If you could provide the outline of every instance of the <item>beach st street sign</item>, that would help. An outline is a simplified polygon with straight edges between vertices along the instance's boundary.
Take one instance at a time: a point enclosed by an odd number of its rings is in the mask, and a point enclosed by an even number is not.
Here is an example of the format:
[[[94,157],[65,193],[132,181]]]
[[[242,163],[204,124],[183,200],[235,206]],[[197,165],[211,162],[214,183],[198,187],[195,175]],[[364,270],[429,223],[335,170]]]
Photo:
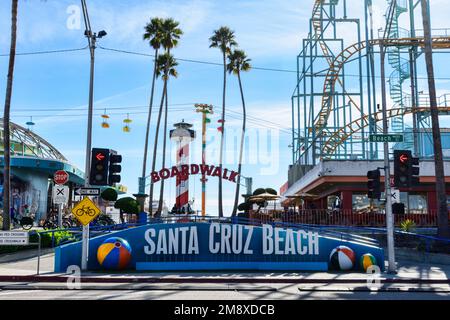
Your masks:
[[[403,135],[401,134],[380,134],[378,135],[369,135],[369,141],[372,142],[403,142]]]
[[[75,195],[82,196],[99,196],[100,194],[100,188],[79,188],[75,190]]]
[[[28,232],[16,231],[0,231],[0,245],[28,245],[29,243],[29,236]]]
[[[99,208],[87,197],[81,201],[72,209],[72,213],[83,226],[87,225],[97,217],[101,212]]]

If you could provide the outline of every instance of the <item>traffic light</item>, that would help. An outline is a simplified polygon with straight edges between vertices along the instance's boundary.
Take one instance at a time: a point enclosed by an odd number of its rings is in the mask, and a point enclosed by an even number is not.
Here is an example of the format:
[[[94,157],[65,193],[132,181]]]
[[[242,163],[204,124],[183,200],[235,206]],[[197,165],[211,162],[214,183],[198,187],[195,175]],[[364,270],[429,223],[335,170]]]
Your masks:
[[[407,150],[394,150],[394,186],[404,188],[409,188],[419,183],[419,159],[412,157],[411,151]]]
[[[393,203],[392,206],[392,213],[395,214],[405,214],[405,205],[402,203]]]
[[[89,185],[106,185],[108,182],[109,158],[110,156],[109,149],[93,148],[91,154],[91,162],[89,180]]]
[[[109,159],[109,164],[108,181],[108,185],[112,186],[113,184],[118,183],[122,180],[120,175],[121,169],[122,156],[117,154],[117,152],[113,150],[110,150]]]
[[[368,193],[368,198],[371,199],[378,199],[378,201],[381,197],[381,189],[380,176],[380,172],[377,168],[377,170],[368,171],[367,173],[368,183],[367,181]]]
[[[419,158],[412,158],[411,161],[411,176],[410,178],[411,182],[411,186],[417,186],[419,183],[419,175],[420,171],[419,164]]]

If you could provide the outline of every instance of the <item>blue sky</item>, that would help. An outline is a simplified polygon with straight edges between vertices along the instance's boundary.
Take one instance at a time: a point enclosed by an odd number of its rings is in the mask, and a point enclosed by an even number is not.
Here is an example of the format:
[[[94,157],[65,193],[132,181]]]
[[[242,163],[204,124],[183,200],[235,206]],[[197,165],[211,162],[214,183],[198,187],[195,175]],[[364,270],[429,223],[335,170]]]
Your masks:
[[[207,0],[125,1],[113,0],[109,1],[87,0],[93,31],[106,30],[109,34],[98,43],[104,47],[152,54],[148,44],[142,41],[143,26],[154,16],[171,17],[179,21],[184,34],[173,54],[179,58],[221,62],[221,55],[217,49],[209,49],[208,39],[216,28],[226,24],[234,30],[240,48],[246,51],[255,67],[296,70],[296,56],[300,49],[301,39],[306,36],[313,1],[299,0],[263,0],[219,1]],[[36,124],[33,130],[54,145],[74,164],[84,170],[89,69],[89,52],[84,50],[75,52],[17,57],[12,105],[12,121],[22,125],[32,117]],[[95,104],[93,146],[113,148],[123,155],[123,182],[132,194],[137,191],[137,178],[141,172],[147,106],[153,65],[152,58],[106,51],[99,48],[96,52]],[[290,100],[296,81],[296,73],[253,70],[242,77],[249,117],[248,143],[246,145],[243,175],[254,177],[253,186],[279,188],[287,179],[287,170],[291,161],[290,142]],[[17,52],[78,48],[87,46],[82,20],[78,29],[77,20],[79,0],[22,0],[19,5],[19,19]],[[222,68],[218,66],[179,61],[179,78],[169,82],[169,127],[183,119],[194,124],[196,129],[200,129],[200,116],[194,112],[194,103],[207,103],[221,107],[222,89]],[[225,167],[236,169],[241,106],[236,78],[231,75],[228,79],[227,110],[227,141]],[[10,13],[9,1],[0,1],[0,53],[8,53]],[[216,112],[208,131],[208,163],[217,164],[218,133],[216,129],[218,117]],[[433,27],[445,27],[444,0],[434,0],[433,5]],[[208,214],[216,214],[217,179],[211,178],[208,184]],[[195,197],[194,206],[199,209],[201,188],[198,176],[191,179],[191,196]],[[230,212],[235,185],[224,181],[225,209]],[[351,15],[363,18],[362,1],[348,0]],[[375,1],[376,25],[382,24],[385,1]],[[174,203],[174,180],[166,186],[166,197],[169,207]],[[101,115],[105,110],[110,116],[110,129],[101,129]],[[0,57],[0,74],[6,79],[8,57]],[[123,120],[128,116],[133,120],[130,133],[122,132]],[[196,139],[191,152],[197,156],[192,162],[199,162],[200,139]],[[155,106],[160,100],[161,83],[157,83]],[[4,97],[5,81],[0,81],[0,96]],[[175,163],[172,155],[167,162],[169,166]]]

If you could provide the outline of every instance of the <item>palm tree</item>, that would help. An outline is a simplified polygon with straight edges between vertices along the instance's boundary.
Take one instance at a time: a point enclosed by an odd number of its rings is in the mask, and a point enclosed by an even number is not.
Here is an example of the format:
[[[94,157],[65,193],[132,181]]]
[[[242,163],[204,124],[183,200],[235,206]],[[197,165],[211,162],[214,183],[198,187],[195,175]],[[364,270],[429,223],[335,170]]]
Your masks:
[[[141,177],[144,178],[146,175],[146,169],[148,150],[149,135],[153,102],[156,74],[157,61],[158,57],[159,50],[161,46],[161,40],[162,26],[163,20],[160,18],[152,18],[150,22],[145,26],[145,32],[142,39],[149,41],[150,46],[155,50],[155,58],[150,97],[148,117],[147,121],[144,151],[143,164],[142,169],[142,173]],[[144,203],[140,203],[142,210],[144,209],[143,204]],[[150,198],[150,208],[152,203],[152,198]]]
[[[160,33],[159,42],[163,47],[166,51],[166,55],[170,56],[170,49],[174,48],[178,43],[179,38],[183,34],[182,30],[178,26],[180,24],[171,18],[160,20]],[[165,112],[166,114],[164,120],[164,132],[163,149],[166,149],[167,116],[168,104],[167,93],[168,89],[165,82],[165,88],[163,91],[163,95],[161,100],[161,104],[163,105],[165,99]],[[150,215],[152,215],[152,211],[153,195],[154,186],[152,180],[150,182],[150,191],[149,195],[150,203]],[[155,144],[154,149],[155,151],[157,142],[159,133],[159,128],[162,114],[162,106],[161,107],[158,116],[157,132],[155,138]],[[164,189],[164,181],[161,181],[161,186],[159,203],[163,204],[162,203],[162,196]],[[156,160],[156,151],[153,153],[152,172],[155,170]],[[156,72],[158,75],[165,74],[165,70],[159,66]],[[163,167],[165,163],[165,152],[163,152]],[[170,76],[170,66],[168,71]],[[175,58],[174,60],[172,56],[173,62],[175,62]]]
[[[163,20],[162,31],[162,44],[165,49],[167,54],[170,55],[170,50],[178,45],[178,41],[180,37],[183,33],[179,27],[179,23],[171,18]],[[163,169],[165,167],[166,153],[167,131],[168,100],[168,88],[166,85],[165,98],[165,107],[164,128],[163,135],[164,133],[163,144],[162,165]],[[162,179],[160,187],[160,195],[159,200],[158,209],[159,215],[162,211],[162,206],[164,194],[164,189],[165,181]]]
[[[177,77],[177,72],[175,68],[178,64],[174,58],[174,57],[167,53],[163,53],[165,54],[158,56],[157,65],[156,76],[158,77],[162,75],[162,78],[164,83],[160,106],[158,116],[155,138],[153,155],[152,168],[152,172],[155,171],[158,140],[162,113],[165,99],[166,95],[167,87],[168,80],[170,76]],[[162,198],[160,197],[158,208],[156,215],[160,215],[162,206]],[[152,199],[154,185],[152,182],[150,185],[150,199]],[[165,121],[167,124],[167,109],[166,111]],[[152,205],[150,205],[150,215],[152,212]],[[165,144],[163,150],[163,155],[165,154]],[[163,162],[165,158],[163,156]]]
[[[242,103],[243,117],[241,137],[239,158],[238,167],[238,173],[235,194],[234,204],[232,213],[232,217],[236,215],[239,197],[240,183],[243,152],[245,134],[246,126],[246,111],[245,102],[242,85],[240,74],[241,74],[241,71],[248,72],[251,68],[250,61],[243,50],[233,50],[228,57],[229,62],[227,66],[228,72],[237,75],[238,79],[241,97]]]
[[[227,70],[226,57],[230,52],[232,46],[237,46],[237,42],[235,40],[234,31],[231,31],[227,26],[223,26],[216,30],[215,30],[212,37],[210,37],[210,48],[219,48],[223,55],[223,66],[224,70],[223,77],[223,90],[221,126],[221,137],[219,159],[219,167],[222,172],[223,149],[224,141],[225,115],[226,87],[226,76]],[[219,217],[223,217],[223,211],[222,188],[222,176],[219,177],[218,197]]]
[[[10,154],[10,112],[13,80],[15,60],[15,56],[17,33],[17,14],[18,0],[12,0],[12,9],[11,32],[11,38],[9,60],[9,65],[7,79],[6,93],[3,119],[4,141],[4,156],[3,185],[4,189],[3,194],[3,230],[10,230]]]

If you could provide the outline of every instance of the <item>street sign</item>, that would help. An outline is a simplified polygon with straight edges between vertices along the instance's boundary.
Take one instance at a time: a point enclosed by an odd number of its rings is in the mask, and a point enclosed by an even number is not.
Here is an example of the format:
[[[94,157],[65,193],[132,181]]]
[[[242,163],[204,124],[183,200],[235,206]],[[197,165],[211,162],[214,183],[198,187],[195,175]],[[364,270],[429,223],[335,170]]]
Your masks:
[[[69,188],[68,186],[60,185],[54,185],[53,188],[53,203],[56,204],[66,204],[68,203],[69,195]]]
[[[391,189],[392,202],[395,203],[400,203],[400,193],[399,189]]]
[[[101,212],[99,208],[87,197],[81,201],[72,209],[72,213],[82,225],[86,226],[87,225],[97,217],[100,213]]]
[[[28,245],[29,243],[29,236],[28,232],[17,231],[1,231],[0,234],[0,245]]]
[[[75,195],[82,196],[99,196],[100,194],[100,188],[86,188],[82,187],[75,190]]]
[[[403,135],[401,134],[383,134],[375,135],[371,134],[370,136],[369,134],[369,141],[372,142],[403,142]]]
[[[63,170],[59,170],[54,173],[54,182],[59,185],[63,185],[68,182],[69,178],[69,174],[65,171]]]

